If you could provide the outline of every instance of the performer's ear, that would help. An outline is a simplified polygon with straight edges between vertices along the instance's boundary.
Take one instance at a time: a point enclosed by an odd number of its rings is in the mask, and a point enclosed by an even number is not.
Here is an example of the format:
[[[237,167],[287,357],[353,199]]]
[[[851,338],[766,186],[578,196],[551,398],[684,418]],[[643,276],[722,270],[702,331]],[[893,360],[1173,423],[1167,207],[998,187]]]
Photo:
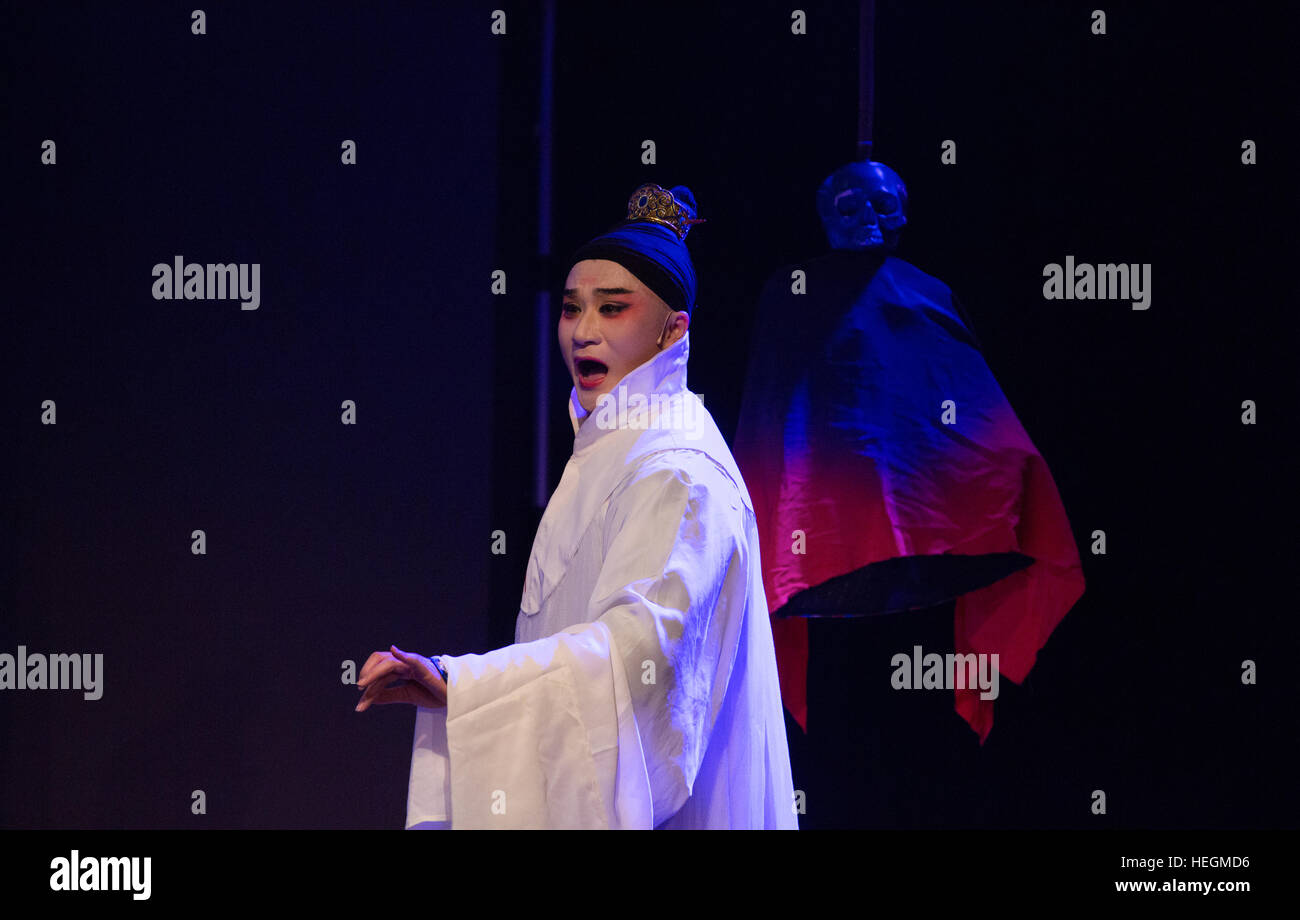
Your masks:
[[[690,314],[683,311],[671,311],[665,322],[665,325],[657,342],[658,349],[661,350],[668,345],[670,345],[679,339],[681,335],[674,334],[665,341],[665,337],[668,333],[670,326],[675,326],[675,320],[680,315],[684,317],[684,324],[681,328],[681,334],[685,333],[689,326]]]
[[[676,313],[670,310],[665,320],[665,323],[658,338],[656,343],[658,350],[662,350],[665,346],[665,337],[668,333],[669,327]]]

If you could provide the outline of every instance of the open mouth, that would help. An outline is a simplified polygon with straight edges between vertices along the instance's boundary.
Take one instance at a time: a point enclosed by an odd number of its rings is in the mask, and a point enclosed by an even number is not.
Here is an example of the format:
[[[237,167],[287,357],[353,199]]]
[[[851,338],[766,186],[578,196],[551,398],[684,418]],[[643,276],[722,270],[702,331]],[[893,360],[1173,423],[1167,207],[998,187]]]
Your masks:
[[[594,358],[575,358],[574,366],[578,376],[579,385],[585,388],[592,388],[598,386],[604,379],[608,371],[608,366]]]

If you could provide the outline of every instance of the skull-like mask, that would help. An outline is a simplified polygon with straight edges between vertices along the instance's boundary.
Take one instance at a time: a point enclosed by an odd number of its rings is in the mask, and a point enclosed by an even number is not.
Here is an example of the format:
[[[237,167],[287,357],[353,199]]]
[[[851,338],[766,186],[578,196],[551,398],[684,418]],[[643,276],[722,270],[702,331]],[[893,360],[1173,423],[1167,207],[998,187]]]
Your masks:
[[[896,250],[901,230],[906,224],[907,192],[901,178],[885,164],[873,161],[853,162],[839,168],[824,181],[817,191],[817,208],[831,248],[848,250],[879,249],[889,252]]]

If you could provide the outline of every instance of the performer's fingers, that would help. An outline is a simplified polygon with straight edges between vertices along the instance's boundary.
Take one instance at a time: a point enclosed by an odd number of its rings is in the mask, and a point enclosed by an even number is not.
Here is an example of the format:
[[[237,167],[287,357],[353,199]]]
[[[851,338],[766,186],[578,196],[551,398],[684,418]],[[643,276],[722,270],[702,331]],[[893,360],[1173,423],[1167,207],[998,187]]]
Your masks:
[[[378,705],[384,705],[400,703],[410,703],[417,702],[411,698],[411,684],[404,684],[403,686],[390,690],[386,690],[373,700],[373,704]]]
[[[358,704],[355,711],[364,711],[372,705],[385,705],[399,703],[413,703],[421,706],[422,702],[414,685],[407,681],[401,681],[393,685],[376,690],[372,694],[368,692]]]
[[[369,656],[363,665],[359,674],[359,680],[367,678],[372,671],[381,664],[386,661],[393,660],[389,652],[380,651],[376,651]]]
[[[364,673],[358,680],[357,687],[364,688],[381,682],[386,678],[394,675],[403,678],[409,678],[411,669],[409,665],[403,662],[387,657],[373,668],[368,674]]]
[[[388,652],[375,652],[370,657],[361,670],[359,677],[359,682],[363,680],[369,682],[373,680],[376,673],[382,673],[386,670],[396,669],[400,670],[406,666],[405,662],[396,658]]]
[[[385,686],[382,682],[373,684],[365,690],[356,708],[356,711],[363,711],[371,705],[377,702],[381,702],[384,698],[391,695],[393,689],[392,685]]]
[[[410,677],[417,679],[431,689],[445,691],[445,684],[431,660],[424,656],[414,653],[406,653],[392,645],[392,652],[399,660],[408,664],[411,670]]]
[[[359,712],[363,712],[376,702],[376,698],[368,695],[362,697],[361,701],[355,706],[355,711]]]
[[[390,674],[381,678],[375,679],[365,691],[362,696],[363,700],[368,697],[372,699],[377,696],[408,685],[412,682],[409,678],[396,674]]]

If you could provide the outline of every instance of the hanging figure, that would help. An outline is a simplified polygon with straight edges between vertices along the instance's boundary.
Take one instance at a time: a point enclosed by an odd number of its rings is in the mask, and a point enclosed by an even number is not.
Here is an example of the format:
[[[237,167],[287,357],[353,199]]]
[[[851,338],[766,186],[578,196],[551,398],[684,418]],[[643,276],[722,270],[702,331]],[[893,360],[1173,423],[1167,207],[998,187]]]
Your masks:
[[[915,705],[900,696],[894,656],[934,653],[976,656],[1010,681],[1022,683],[1055,626],[1081,595],[1084,585],[1078,551],[1052,476],[987,366],[970,320],[947,286],[893,254],[907,220],[907,190],[895,171],[881,163],[866,160],[838,168],[818,189],[817,205],[832,253],[780,269],[768,279],[760,298],[735,448],[758,517],[765,582],[786,709],[813,737],[819,728],[809,704],[809,618],[876,618],[815,621],[830,657],[849,671],[827,666],[813,676],[829,706],[843,706],[842,725],[862,745],[881,750],[910,739],[890,738],[855,701],[868,686],[878,709]],[[992,728],[996,693],[956,682],[948,698],[982,745]],[[868,784],[861,811],[907,809],[907,803],[891,800],[888,777],[867,769],[830,785]],[[915,813],[903,823],[927,823]]]

